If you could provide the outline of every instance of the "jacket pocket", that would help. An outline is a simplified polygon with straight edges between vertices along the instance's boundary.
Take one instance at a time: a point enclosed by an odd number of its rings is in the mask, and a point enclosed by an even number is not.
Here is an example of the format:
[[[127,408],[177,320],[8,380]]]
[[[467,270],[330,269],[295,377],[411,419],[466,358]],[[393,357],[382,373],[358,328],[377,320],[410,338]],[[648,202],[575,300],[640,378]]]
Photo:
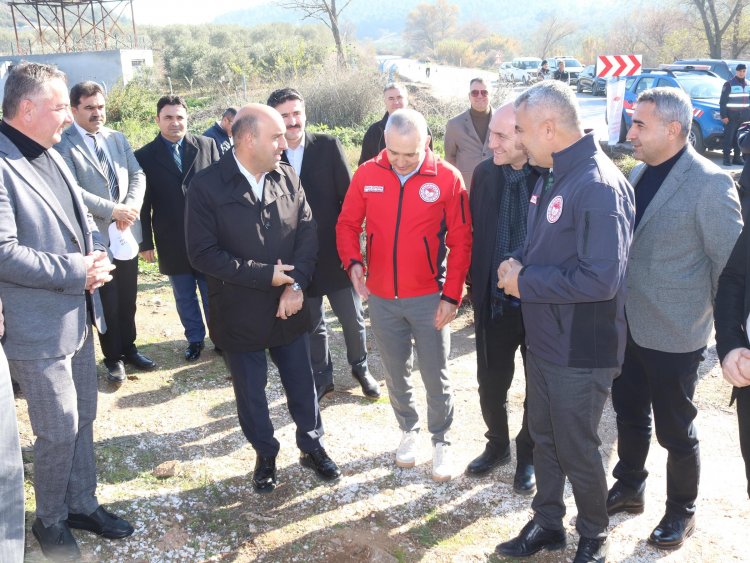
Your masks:
[[[435,270],[431,259],[430,252],[429,244],[427,238],[428,237],[423,237],[423,241],[424,243],[427,260],[430,270],[431,274],[433,275],[435,274]]]

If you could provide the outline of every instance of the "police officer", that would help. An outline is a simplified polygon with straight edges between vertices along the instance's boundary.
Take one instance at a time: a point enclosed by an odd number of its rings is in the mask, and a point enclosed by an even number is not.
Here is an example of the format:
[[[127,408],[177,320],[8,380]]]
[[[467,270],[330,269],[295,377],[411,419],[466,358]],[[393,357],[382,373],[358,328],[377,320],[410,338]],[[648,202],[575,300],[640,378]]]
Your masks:
[[[737,140],[737,129],[742,122],[750,120],[750,86],[746,81],[746,66],[743,62],[736,66],[735,76],[724,83],[720,99],[720,110],[721,120],[724,125],[723,150],[723,165],[735,164],[740,165],[744,164]],[[734,158],[730,163],[730,154],[734,148]]]

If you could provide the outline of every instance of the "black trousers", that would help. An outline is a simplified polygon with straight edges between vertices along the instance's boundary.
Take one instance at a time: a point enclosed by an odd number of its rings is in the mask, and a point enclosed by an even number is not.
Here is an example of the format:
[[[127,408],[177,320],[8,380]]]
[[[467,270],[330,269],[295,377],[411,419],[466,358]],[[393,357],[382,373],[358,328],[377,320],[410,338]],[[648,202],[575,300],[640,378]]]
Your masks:
[[[232,352],[225,350],[223,355],[230,370],[236,399],[239,422],[244,435],[258,454],[265,457],[277,456],[280,445],[274,435],[274,429],[270,416],[265,390],[267,383],[267,359],[265,350],[249,352]],[[309,452],[321,447],[321,439],[323,432],[313,375],[309,357],[309,336],[305,333],[286,345],[270,348],[270,357],[279,370],[280,379],[285,391],[288,409],[296,425],[296,441],[300,451]]]
[[[695,426],[693,422],[697,413],[693,398],[697,382],[697,373],[705,348],[686,353],[669,353],[642,347],[635,343],[629,333],[621,375],[613,382],[612,399],[617,418],[619,460],[613,471],[613,476],[627,486],[636,489],[644,485],[648,474],[644,464],[648,454],[652,430],[652,408],[657,440],[668,452],[667,465],[667,513],[686,516],[694,513],[700,473],[699,443]]]
[[[515,354],[520,347],[525,366],[526,357],[525,334],[520,309],[506,309],[505,314],[493,321],[488,314],[475,323],[477,357],[477,375],[481,412],[488,430],[485,435],[491,447],[500,453],[509,451],[510,444],[507,405],[507,394],[512,382],[515,368]],[[524,408],[521,428],[516,438],[517,454],[518,465],[533,465],[533,441],[528,430],[527,402],[524,398]]]
[[[724,127],[724,133],[722,141],[723,145],[723,153],[725,157],[729,156],[733,149],[735,158],[739,158],[742,154],[740,150],[737,135],[737,128],[744,122],[750,120],[750,111],[745,110],[739,111],[730,111],[728,114],[729,121]]]
[[[746,476],[748,483],[747,493],[750,498],[750,387],[733,388],[733,398],[737,403],[737,410],[740,442],[740,446],[745,465]]]
[[[112,271],[113,279],[99,289],[107,331],[103,334],[99,334],[99,340],[105,359],[115,361],[135,351],[136,327],[135,323],[138,267],[138,256],[128,261],[112,260],[117,269]]]

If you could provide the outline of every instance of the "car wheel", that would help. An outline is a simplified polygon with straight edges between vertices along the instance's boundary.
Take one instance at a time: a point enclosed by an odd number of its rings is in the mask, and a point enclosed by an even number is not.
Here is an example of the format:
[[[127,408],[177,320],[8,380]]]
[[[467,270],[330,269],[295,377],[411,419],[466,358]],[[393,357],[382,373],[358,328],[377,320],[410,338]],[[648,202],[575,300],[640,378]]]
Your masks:
[[[580,80],[579,80],[577,84],[576,90],[578,93],[582,93],[583,91],[583,89]]]
[[[522,83],[524,86],[528,85],[528,77],[525,73],[522,78]]]
[[[592,84],[592,96],[594,96],[595,97],[600,95],[600,90],[598,86],[596,81],[595,80]]]
[[[697,122],[693,121],[688,139],[694,150],[700,154],[703,154],[705,151],[705,147],[702,133],[700,127]]]

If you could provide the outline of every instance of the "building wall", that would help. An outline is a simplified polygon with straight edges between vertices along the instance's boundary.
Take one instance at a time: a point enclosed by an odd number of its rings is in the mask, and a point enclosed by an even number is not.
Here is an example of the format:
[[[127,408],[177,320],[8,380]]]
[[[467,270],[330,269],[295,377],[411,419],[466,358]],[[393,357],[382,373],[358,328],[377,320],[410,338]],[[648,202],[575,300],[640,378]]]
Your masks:
[[[87,80],[92,80],[101,84],[108,90],[121,81],[126,84],[136,75],[139,67],[153,67],[153,52],[149,49],[124,49],[118,50],[30,55],[20,56],[6,56],[0,57],[0,102],[9,66],[16,64],[23,60],[43,63],[54,64],[67,75],[69,86]]]

